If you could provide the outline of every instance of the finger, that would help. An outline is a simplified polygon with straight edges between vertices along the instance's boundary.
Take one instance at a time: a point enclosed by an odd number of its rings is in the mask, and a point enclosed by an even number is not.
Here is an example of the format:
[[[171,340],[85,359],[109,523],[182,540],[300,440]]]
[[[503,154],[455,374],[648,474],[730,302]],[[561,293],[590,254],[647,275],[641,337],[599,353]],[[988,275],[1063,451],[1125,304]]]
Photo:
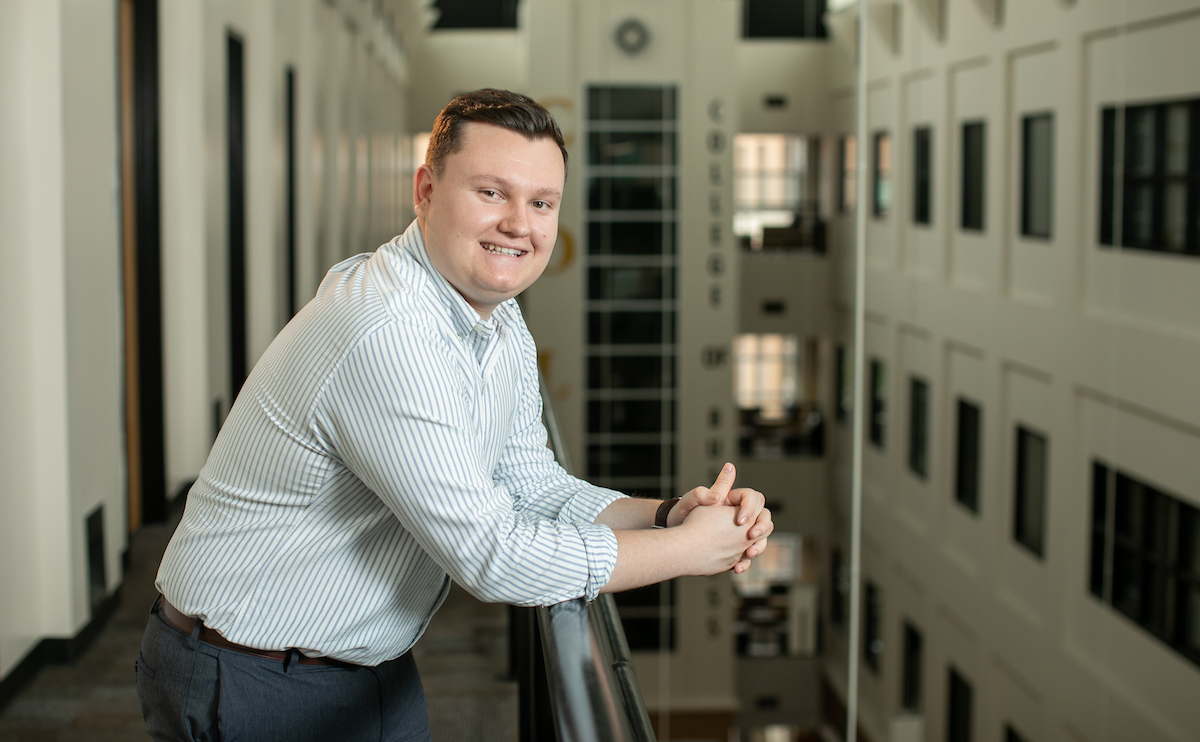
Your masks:
[[[751,562],[749,559],[742,559],[734,565],[733,571],[739,574],[750,568]]]
[[[747,533],[747,537],[755,540],[770,535],[773,531],[774,526],[770,510],[764,508],[758,515],[755,524]]]
[[[755,558],[763,553],[766,548],[767,539],[764,538],[757,541],[749,547],[748,547],[743,556],[746,558],[751,559]]]
[[[713,485],[710,489],[710,494],[715,494],[715,502],[724,502],[729,493],[736,476],[734,467],[732,463],[726,463],[717,477]]]
[[[739,488],[731,492],[728,499],[731,504],[740,504],[737,523],[743,525],[756,519],[765,504],[765,498],[761,493],[749,488]]]
[[[681,497],[680,501],[672,508],[672,514],[678,515],[681,519],[686,517],[689,512],[698,505],[707,504],[707,488],[702,487],[698,487],[691,490]]]

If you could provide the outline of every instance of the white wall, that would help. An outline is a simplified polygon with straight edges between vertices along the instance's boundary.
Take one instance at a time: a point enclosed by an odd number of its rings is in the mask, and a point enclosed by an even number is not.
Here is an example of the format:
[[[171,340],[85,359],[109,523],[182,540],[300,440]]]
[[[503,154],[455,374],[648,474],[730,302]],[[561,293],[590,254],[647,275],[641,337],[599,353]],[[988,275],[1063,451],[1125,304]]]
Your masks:
[[[96,505],[104,505],[108,586],[120,583],[119,556],[125,544],[124,481],[122,447],[119,281],[120,253],[116,206],[116,99],[113,81],[103,71],[115,63],[115,9],[110,5],[68,0],[56,3],[21,1],[0,6],[0,100],[0,221],[5,227],[0,249],[5,265],[0,313],[0,397],[5,419],[0,438],[0,470],[5,472],[0,498],[0,674],[7,674],[43,636],[71,636],[89,620],[84,518]]]
[[[297,301],[301,306],[312,296],[327,267],[349,255],[372,249],[406,227],[403,151],[407,74],[394,39],[385,51],[380,18],[352,3],[330,5],[319,1],[257,0],[247,3],[218,0],[185,0],[160,4],[160,77],[162,149],[164,370],[168,496],[196,477],[206,458],[214,436],[214,404],[223,418],[230,405],[228,358],[225,89],[227,32],[237,33],[243,42],[246,110],[246,242],[248,361],[252,365],[288,319],[285,244],[284,68],[290,64],[295,70],[297,146]]]
[[[892,132],[894,208],[886,218],[867,218],[866,356],[884,359],[888,375],[888,423],[884,450],[866,445],[864,478],[863,576],[882,588],[884,655],[879,677],[862,667],[862,726],[873,739],[885,739],[899,700],[902,620],[911,619],[924,631],[924,711],[927,739],[945,739],[947,667],[959,667],[975,687],[974,738],[995,739],[1011,721],[1027,739],[1118,740],[1186,740],[1200,727],[1194,689],[1200,686],[1200,669],[1087,592],[1091,463],[1097,457],[1199,506],[1197,449],[1200,409],[1191,370],[1200,358],[1196,332],[1197,260],[1098,246],[1099,124],[1101,107],[1115,103],[1200,98],[1196,45],[1200,3],[1105,1],[1075,4],[1009,0],[999,28],[978,3],[950,1],[943,41],[909,2],[900,3],[899,45],[889,46],[872,15],[868,54],[868,129]],[[1051,110],[1055,118],[1053,237],[1037,241],[1020,236],[1020,117]],[[1047,433],[1050,457],[1045,556],[1037,557],[1013,540],[1015,429],[1019,423]],[[961,394],[980,402],[984,414],[980,512],[973,515],[954,501],[954,401]],[[987,122],[985,230],[968,234],[959,228],[961,123],[974,118]],[[916,125],[934,127],[933,225],[911,224],[911,140]],[[914,373],[930,381],[930,470],[925,480],[907,469],[909,379]],[[832,18],[831,109],[843,88],[853,88],[854,11]],[[848,555],[849,426],[835,426],[833,518]],[[835,272],[845,277],[852,267],[853,213],[833,220]],[[846,630],[831,631],[827,674],[844,690]],[[854,106],[842,106],[833,116],[831,134],[854,133]],[[849,345],[849,328],[835,319],[833,329]],[[849,308],[844,281],[837,302]]]
[[[213,419],[206,338],[209,332],[206,299],[210,280],[205,261],[205,229],[204,64],[202,36],[195,31],[202,27],[204,10],[202,0],[180,0],[159,4],[161,213],[163,361],[166,475],[167,494],[174,497],[185,483],[193,479],[205,461],[213,436]]]

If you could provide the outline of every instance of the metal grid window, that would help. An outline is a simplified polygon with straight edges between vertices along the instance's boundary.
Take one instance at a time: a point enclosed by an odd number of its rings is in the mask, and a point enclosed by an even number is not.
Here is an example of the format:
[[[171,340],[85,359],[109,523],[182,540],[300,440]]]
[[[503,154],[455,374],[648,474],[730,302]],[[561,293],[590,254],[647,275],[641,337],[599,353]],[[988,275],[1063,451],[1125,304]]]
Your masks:
[[[671,86],[594,86],[588,89],[586,186],[587,190],[586,324],[586,475],[594,483],[636,495],[666,499],[675,493],[676,449],[677,284],[676,247],[678,227],[677,90]],[[632,650],[672,649],[675,645],[674,588],[670,582],[620,594],[615,599]]]
[[[1100,243],[1106,245],[1200,257],[1200,99],[1119,108],[1110,106],[1101,111],[1101,157]],[[1118,148],[1118,137],[1124,139]]]
[[[1114,608],[1195,664],[1200,666],[1200,509],[1175,496],[1096,460],[1092,464],[1091,552],[1089,576],[1089,592]]]

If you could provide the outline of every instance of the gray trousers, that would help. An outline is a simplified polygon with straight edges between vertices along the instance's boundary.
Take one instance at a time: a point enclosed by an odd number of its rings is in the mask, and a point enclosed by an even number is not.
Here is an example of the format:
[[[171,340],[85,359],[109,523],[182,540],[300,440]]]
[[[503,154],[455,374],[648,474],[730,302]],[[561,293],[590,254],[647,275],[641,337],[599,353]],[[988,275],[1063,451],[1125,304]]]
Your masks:
[[[198,639],[199,623],[190,637],[162,618],[156,601],[144,634],[136,666],[138,694],[149,734],[154,740],[177,742],[269,742],[275,740],[294,742],[368,742],[430,741],[425,695],[411,652],[376,667],[342,667],[299,664],[295,650],[283,661],[260,657],[211,645]]]

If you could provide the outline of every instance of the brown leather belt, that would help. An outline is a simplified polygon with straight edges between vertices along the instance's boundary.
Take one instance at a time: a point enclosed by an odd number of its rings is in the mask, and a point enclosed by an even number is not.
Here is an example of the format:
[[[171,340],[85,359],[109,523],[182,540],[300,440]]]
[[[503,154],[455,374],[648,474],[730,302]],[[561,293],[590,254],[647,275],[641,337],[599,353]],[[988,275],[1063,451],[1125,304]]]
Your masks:
[[[251,655],[279,661],[286,660],[289,651],[263,650],[233,643],[214,630],[201,624],[198,635],[199,640],[219,647]],[[160,602],[162,616],[172,625],[184,633],[190,635],[198,619],[185,615],[169,603],[164,597]],[[308,657],[297,651],[298,662],[301,664],[344,667],[348,668],[359,667],[353,664],[327,657]]]

